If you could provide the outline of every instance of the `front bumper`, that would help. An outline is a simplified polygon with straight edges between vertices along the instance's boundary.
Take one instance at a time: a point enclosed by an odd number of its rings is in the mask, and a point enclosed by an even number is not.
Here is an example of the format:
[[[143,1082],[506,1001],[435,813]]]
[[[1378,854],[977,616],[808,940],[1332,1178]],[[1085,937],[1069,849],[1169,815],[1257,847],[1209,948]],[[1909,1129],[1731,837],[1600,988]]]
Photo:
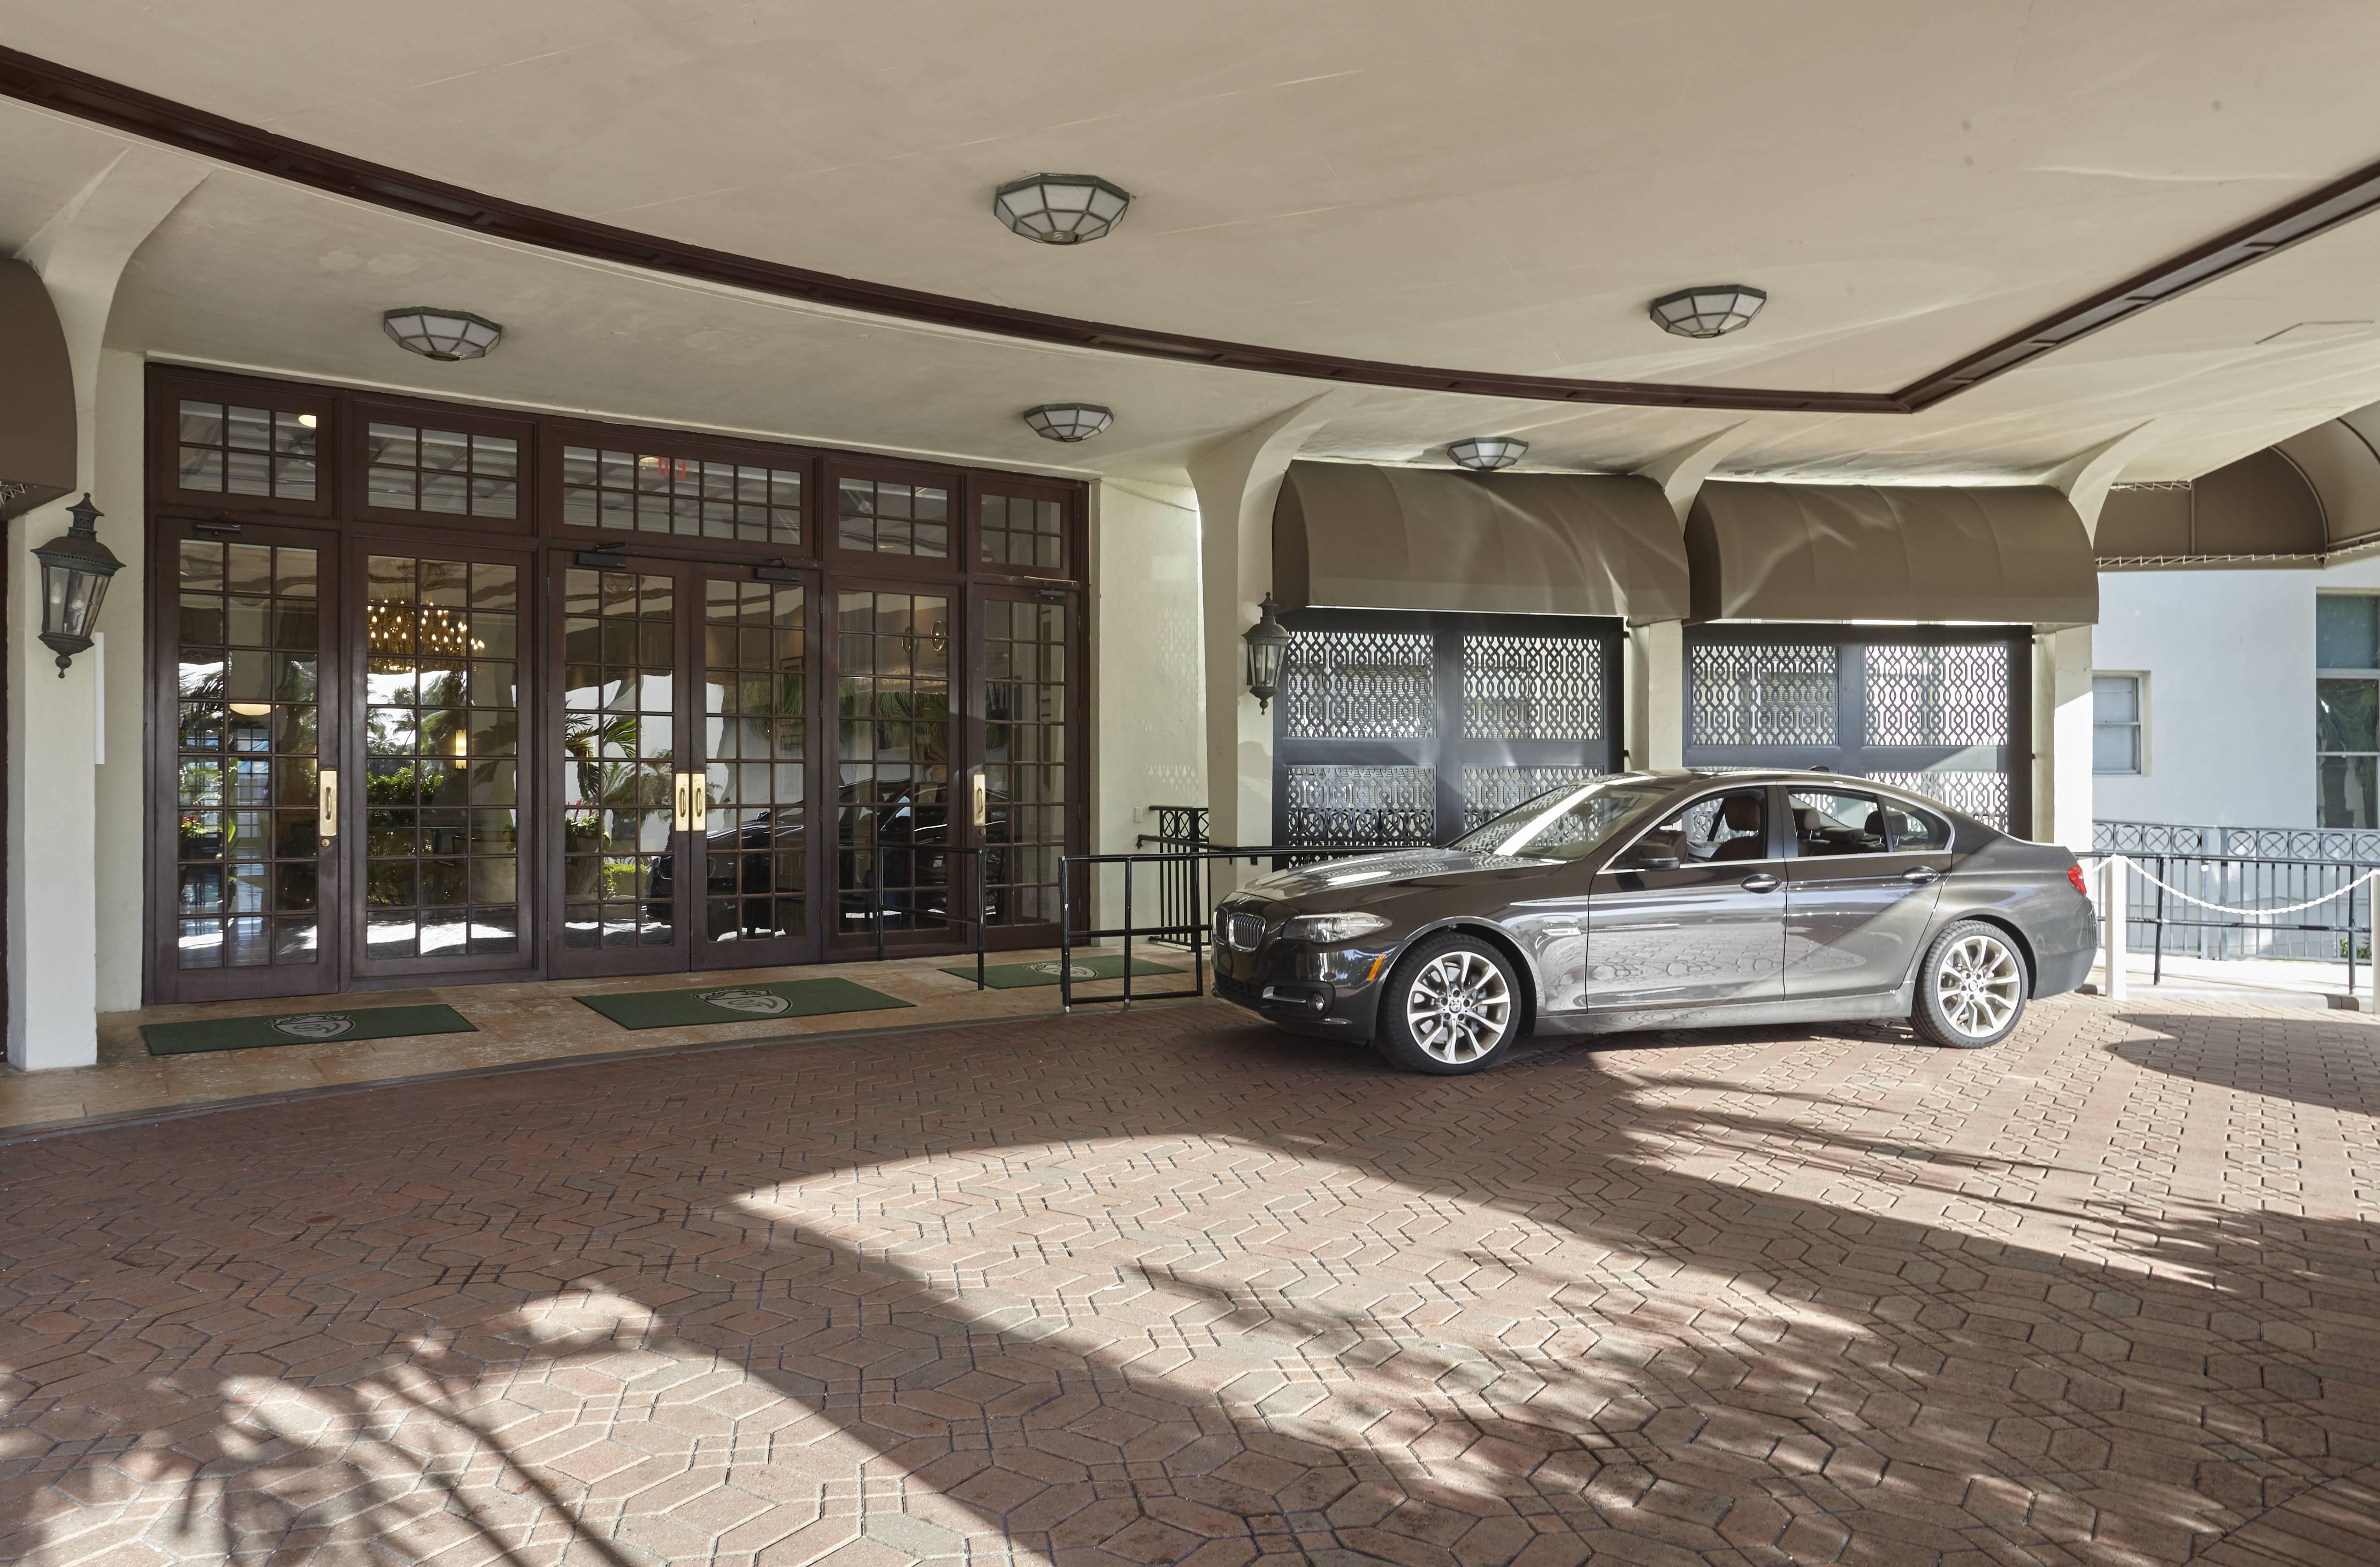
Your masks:
[[[1389,954],[1378,946],[1320,946],[1278,939],[1269,923],[1267,934],[1253,952],[1217,945],[1213,950],[1214,994],[1281,1026],[1318,1036],[1361,1041],[1371,1039],[1377,1024],[1379,980],[1386,974]]]

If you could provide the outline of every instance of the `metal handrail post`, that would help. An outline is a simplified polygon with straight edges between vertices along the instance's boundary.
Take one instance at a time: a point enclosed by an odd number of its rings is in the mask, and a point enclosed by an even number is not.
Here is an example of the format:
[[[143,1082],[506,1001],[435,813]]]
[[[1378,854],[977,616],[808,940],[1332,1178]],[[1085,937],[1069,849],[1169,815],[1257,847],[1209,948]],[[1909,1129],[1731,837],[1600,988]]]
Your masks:
[[[2158,883],[2155,893],[2155,910],[2154,920],[2155,952],[2152,980],[2153,987],[2161,983],[2166,889],[2164,883],[2169,879],[2168,860],[2166,855],[2158,854],[2156,857]]]
[[[1123,862],[1123,941],[1122,952],[1123,1009],[1128,1011],[1133,1002],[1132,944],[1133,929],[1133,873],[1134,860],[1128,857]]]
[[[1060,976],[1062,997],[1062,1014],[1072,1014],[1072,978],[1071,865],[1066,857],[1062,856],[1060,884],[1061,916],[1061,951]]]
[[[972,851],[973,901],[978,912],[974,921],[976,938],[977,984],[978,990],[986,990],[986,930],[989,910],[985,898],[982,879],[984,865],[984,848],[978,844]]]
[[[880,839],[872,846],[872,873],[875,893],[875,941],[877,961],[883,962],[886,956],[886,927],[888,908],[885,899],[883,845]]]

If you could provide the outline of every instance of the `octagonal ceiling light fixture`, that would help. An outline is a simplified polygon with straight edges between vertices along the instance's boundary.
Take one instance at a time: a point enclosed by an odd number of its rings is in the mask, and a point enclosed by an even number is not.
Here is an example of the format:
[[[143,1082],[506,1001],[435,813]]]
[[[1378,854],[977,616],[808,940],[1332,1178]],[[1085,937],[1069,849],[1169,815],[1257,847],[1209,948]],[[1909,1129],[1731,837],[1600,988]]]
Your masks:
[[[1075,245],[1103,237],[1120,221],[1132,200],[1128,193],[1111,182],[1094,176],[1043,173],[1001,186],[996,192],[992,211],[1012,232],[1042,244]]]
[[[1453,442],[1448,448],[1448,455],[1458,465],[1477,471],[1490,471],[1512,467],[1527,452],[1529,443],[1525,441],[1512,437],[1478,436]]]
[[[1022,418],[1036,433],[1049,440],[1068,443],[1083,442],[1101,433],[1113,423],[1113,411],[1104,407],[1084,403],[1062,403],[1034,407],[1025,411]]]
[[[470,312],[431,307],[410,307],[384,312],[383,328],[390,338],[409,351],[443,363],[483,358],[502,340],[504,330],[500,325]]]
[[[1760,311],[1768,298],[1765,291],[1741,284],[1721,284],[1682,290],[1654,300],[1649,309],[1652,319],[1665,330],[1674,334],[1700,339],[1715,338],[1743,328]]]

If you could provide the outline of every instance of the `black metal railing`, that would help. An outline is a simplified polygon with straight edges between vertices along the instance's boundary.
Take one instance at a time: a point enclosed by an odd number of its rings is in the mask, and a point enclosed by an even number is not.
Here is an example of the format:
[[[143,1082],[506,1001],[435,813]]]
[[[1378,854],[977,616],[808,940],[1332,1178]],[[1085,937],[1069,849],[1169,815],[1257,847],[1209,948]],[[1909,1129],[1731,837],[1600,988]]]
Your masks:
[[[2141,856],[2155,855],[2241,856],[2273,859],[2380,863],[2380,830],[2318,828],[2232,827],[2099,820],[2094,823],[2093,846],[2095,852]]]
[[[1136,846],[1172,852],[1198,852],[1211,847],[1208,836],[1209,808],[1205,807],[1160,805],[1148,808],[1155,815],[1156,832],[1137,836]],[[1183,861],[1159,866],[1157,893],[1161,922],[1173,925],[1198,924],[1202,912],[1196,906],[1201,882],[1194,866]],[[1167,940],[1160,944],[1179,945]]]
[[[1339,847],[1318,845],[1219,845],[1146,852],[1065,856],[1061,861],[1061,1008],[1070,1012],[1076,1003],[1188,999],[1206,995],[1210,913],[1218,902],[1212,869],[1220,862],[1305,862],[1382,852],[1383,845],[1369,844]],[[1189,951],[1193,964],[1191,988],[1151,991],[1135,990],[1132,964],[1135,940]],[[1121,867],[1121,925],[1075,928],[1072,914],[1077,871],[1083,872],[1087,895],[1098,867]],[[1123,990],[1117,995],[1075,995],[1073,952],[1076,943],[1121,941]],[[1152,872],[1160,903],[1158,922],[1147,926],[1135,923],[1135,899],[1149,896]],[[1407,843],[1385,847],[1411,849],[1433,845]]]
[[[2271,958],[2346,962],[2348,990],[2355,992],[2357,966],[2372,959],[2373,885],[2363,880],[2380,866],[2380,860],[2282,857],[2235,854],[2118,851],[2139,873],[2125,876],[2126,952],[2153,954],[2152,983],[2161,979],[2163,961],[2168,955],[2220,960]],[[2110,855],[2105,850],[2079,857],[2102,866]],[[2095,873],[2094,901],[2103,894]]]

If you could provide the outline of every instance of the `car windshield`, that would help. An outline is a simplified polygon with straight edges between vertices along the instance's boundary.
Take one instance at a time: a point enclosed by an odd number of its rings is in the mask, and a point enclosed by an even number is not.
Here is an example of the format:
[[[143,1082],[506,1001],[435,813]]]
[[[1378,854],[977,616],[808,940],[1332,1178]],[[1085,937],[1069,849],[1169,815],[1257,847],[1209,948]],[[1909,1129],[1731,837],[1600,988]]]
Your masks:
[[[1567,860],[1581,857],[1606,842],[1619,826],[1670,794],[1670,786],[1613,780],[1548,792],[1457,839],[1452,848],[1481,854]]]

